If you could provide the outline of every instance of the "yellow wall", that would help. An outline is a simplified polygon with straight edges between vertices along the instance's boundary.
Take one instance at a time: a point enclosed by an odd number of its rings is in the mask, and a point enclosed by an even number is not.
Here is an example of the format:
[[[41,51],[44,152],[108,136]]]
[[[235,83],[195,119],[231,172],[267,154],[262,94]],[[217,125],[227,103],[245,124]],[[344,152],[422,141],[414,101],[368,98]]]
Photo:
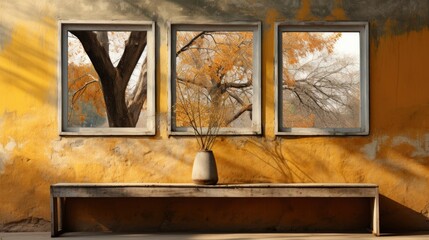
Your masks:
[[[262,21],[263,27],[262,63],[263,101],[263,137],[225,137],[218,139],[214,148],[221,183],[285,182],[351,182],[380,184],[382,228],[402,230],[429,229],[429,5],[424,1],[402,4],[401,0],[375,1],[360,5],[350,1],[200,1],[191,4],[186,1],[95,1],[1,0],[0,5],[0,230],[49,230],[49,184],[60,182],[190,182],[193,155],[198,146],[193,138],[167,136],[167,75],[168,69],[167,22],[209,20],[223,22],[234,20]],[[156,20],[158,53],[157,66],[157,111],[160,115],[156,137],[58,137],[57,73],[58,51],[58,20],[118,20]],[[364,20],[370,22],[370,135],[361,137],[289,137],[275,138],[274,133],[274,22],[288,20]]]

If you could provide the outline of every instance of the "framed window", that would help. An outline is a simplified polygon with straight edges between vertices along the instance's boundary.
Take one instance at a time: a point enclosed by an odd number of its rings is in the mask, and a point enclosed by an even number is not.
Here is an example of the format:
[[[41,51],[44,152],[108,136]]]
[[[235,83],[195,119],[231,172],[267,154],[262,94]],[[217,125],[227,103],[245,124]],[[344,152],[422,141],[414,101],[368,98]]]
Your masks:
[[[368,81],[369,77],[368,60],[368,22],[327,22],[321,23],[306,22],[302,23],[276,23],[276,44],[275,48],[276,62],[275,78],[276,108],[276,135],[365,135],[369,133],[369,100]]]
[[[217,111],[222,114],[222,121],[219,134],[226,135],[240,135],[261,134],[261,128],[261,38],[260,23],[232,23],[230,24],[206,24],[202,25],[190,24],[170,24],[169,35],[169,55],[170,61],[169,84],[169,133],[175,135],[193,135],[193,130],[184,110],[190,109],[192,113],[197,115],[200,126],[204,128],[209,125],[209,112]]]
[[[59,101],[60,135],[155,135],[155,83],[154,22],[79,22],[61,21],[60,26],[60,44],[61,48],[60,65]]]

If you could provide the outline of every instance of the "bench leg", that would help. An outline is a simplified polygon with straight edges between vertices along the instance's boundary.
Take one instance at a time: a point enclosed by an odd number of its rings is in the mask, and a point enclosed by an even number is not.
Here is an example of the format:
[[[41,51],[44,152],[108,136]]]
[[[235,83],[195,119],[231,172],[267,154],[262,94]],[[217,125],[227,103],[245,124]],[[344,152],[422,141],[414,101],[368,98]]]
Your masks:
[[[58,228],[58,205],[57,198],[51,196],[50,199],[51,217],[51,237],[55,237],[58,236],[59,233]]]
[[[59,214],[58,219],[59,217],[59,225],[58,223],[59,232],[60,234],[64,232],[64,228],[65,224],[64,220],[65,212],[65,204],[66,198],[59,198],[58,206]]]
[[[379,197],[378,195],[373,198],[371,203],[372,207],[372,232],[375,236],[379,236],[380,234],[379,217]]]

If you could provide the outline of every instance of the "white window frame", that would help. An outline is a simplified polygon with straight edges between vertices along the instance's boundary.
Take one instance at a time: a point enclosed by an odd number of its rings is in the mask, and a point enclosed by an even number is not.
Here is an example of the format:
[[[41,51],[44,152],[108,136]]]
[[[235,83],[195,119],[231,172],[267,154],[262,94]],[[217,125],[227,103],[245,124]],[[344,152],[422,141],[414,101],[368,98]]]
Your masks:
[[[69,135],[86,136],[98,136],[143,135],[155,135],[155,46],[155,23],[150,21],[81,21],[68,20],[66,21],[59,21],[59,68],[58,99],[59,113],[59,134],[65,136]],[[147,118],[146,127],[142,128],[118,127],[91,128],[85,127],[68,127],[67,122],[67,101],[68,87],[67,70],[68,61],[67,57],[68,49],[68,37],[67,32],[70,30],[79,30],[122,31],[147,31],[147,98],[146,102],[147,108]]]
[[[279,22],[275,24],[275,112],[275,134],[278,135],[369,135],[369,27],[368,22]],[[360,127],[356,128],[287,128],[282,126],[282,80],[283,63],[281,50],[282,50],[282,32],[359,32],[360,45]]]
[[[168,110],[168,131],[169,135],[194,135],[194,130],[190,127],[179,127],[175,126],[175,115],[173,111],[174,101],[176,97],[175,93],[176,85],[176,40],[178,31],[253,31],[253,88],[252,111],[252,127],[234,128],[220,128],[219,135],[258,135],[262,133],[261,120],[261,22],[231,22],[229,23],[203,23],[199,24],[179,23],[169,23],[168,32],[169,36],[168,40],[169,50],[168,54],[169,58],[168,87]]]

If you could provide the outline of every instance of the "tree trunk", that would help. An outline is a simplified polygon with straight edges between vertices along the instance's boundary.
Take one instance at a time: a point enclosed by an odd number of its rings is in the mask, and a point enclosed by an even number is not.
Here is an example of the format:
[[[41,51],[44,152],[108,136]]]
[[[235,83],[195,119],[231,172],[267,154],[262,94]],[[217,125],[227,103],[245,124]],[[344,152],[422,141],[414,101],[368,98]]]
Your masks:
[[[71,31],[81,42],[96,71],[99,76],[104,98],[109,125],[111,127],[135,127],[138,119],[133,118],[137,114],[130,111],[127,105],[125,96],[126,89],[134,69],[147,44],[146,32],[142,31],[131,32],[129,39],[126,42],[124,52],[116,68],[109,57],[108,48],[108,42],[106,45],[106,40],[107,34],[98,34],[92,31]],[[140,109],[134,108],[133,111],[141,111],[141,106]]]
[[[127,100],[127,104],[129,112],[130,119],[133,124],[136,125],[139,119],[140,113],[145,101],[146,101],[147,97],[147,58],[145,58],[141,68],[141,71],[137,85],[134,89],[134,90],[130,96]]]

